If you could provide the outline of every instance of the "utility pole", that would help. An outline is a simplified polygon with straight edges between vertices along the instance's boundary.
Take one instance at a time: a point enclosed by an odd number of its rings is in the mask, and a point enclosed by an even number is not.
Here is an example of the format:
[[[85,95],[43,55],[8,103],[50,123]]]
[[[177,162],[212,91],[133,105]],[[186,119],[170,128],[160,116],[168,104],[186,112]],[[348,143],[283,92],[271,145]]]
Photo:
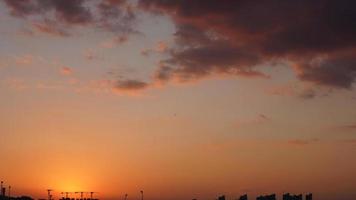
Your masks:
[[[3,193],[3,181],[1,181],[0,193],[0,197],[1,196],[5,195]]]
[[[8,186],[8,198],[12,197],[11,196],[11,192],[10,194],[11,188],[11,186]]]

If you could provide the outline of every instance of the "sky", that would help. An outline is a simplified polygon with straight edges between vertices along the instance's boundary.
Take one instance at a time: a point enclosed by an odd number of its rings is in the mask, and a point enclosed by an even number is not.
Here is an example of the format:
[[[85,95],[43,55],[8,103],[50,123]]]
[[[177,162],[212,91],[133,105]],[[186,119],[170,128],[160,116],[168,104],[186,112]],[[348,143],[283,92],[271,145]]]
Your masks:
[[[315,199],[330,200],[351,200],[356,198],[356,91],[356,3],[351,0],[262,0],[169,0],[0,0],[0,179],[12,187],[12,195],[29,195],[35,198],[47,198],[47,189],[51,188],[56,199],[61,197],[60,192],[93,191],[99,199],[123,199],[126,193],[129,199],[139,199],[141,189],[148,200],[212,199],[224,193],[231,199],[247,193],[251,199],[261,194],[277,193],[279,200],[284,192],[295,194],[312,192]]]

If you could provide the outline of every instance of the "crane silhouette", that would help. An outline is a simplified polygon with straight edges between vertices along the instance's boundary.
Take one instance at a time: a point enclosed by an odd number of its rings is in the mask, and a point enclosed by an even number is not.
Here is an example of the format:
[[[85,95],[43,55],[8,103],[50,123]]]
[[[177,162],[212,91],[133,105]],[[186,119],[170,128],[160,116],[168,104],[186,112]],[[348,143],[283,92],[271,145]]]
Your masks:
[[[93,195],[96,193],[99,193],[97,192],[90,192],[78,191],[74,193],[76,194],[80,194],[80,199],[82,200],[84,198],[84,194],[90,194],[90,199],[93,199]]]
[[[80,199],[82,200],[83,198],[83,194],[86,192],[75,192],[75,194],[79,194],[78,193],[80,194]]]
[[[65,194],[65,198],[68,199],[69,198],[69,194],[73,194],[73,192],[61,192],[62,196],[63,195]]]

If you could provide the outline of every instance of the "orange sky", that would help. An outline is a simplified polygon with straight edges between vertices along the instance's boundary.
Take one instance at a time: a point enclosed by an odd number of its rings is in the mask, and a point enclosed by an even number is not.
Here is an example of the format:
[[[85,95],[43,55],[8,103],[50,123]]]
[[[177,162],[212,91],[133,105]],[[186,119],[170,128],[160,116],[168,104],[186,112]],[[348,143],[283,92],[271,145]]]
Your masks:
[[[61,198],[61,192],[90,191],[98,192],[95,196],[101,199],[123,199],[125,192],[132,199],[138,199],[143,189],[147,200],[212,199],[224,193],[232,198],[247,193],[253,198],[260,194],[277,193],[280,200],[282,193],[314,193],[316,199],[331,200],[350,200],[356,198],[355,149],[356,96],[354,88],[354,67],[345,68],[330,75],[322,70],[334,63],[344,63],[351,59],[338,60],[355,54],[348,49],[318,52],[309,46],[284,53],[262,52],[265,47],[258,43],[270,33],[262,36],[263,29],[258,29],[258,35],[251,30],[244,32],[245,25],[236,18],[227,7],[216,7],[206,13],[192,5],[162,5],[157,1],[74,1],[70,3],[61,0],[63,7],[51,1],[43,11],[37,0],[33,0],[26,6],[5,0],[0,3],[0,179],[12,187],[12,195],[29,195],[35,198],[47,198],[47,188],[52,188],[55,199]],[[244,25],[234,28],[219,22],[223,19],[228,23],[228,16]],[[241,52],[235,49],[240,45],[252,52]],[[110,15],[99,10],[115,8]],[[306,3],[306,13],[315,7]],[[282,20],[277,23],[287,27],[291,26]],[[226,16],[218,9],[227,9]],[[249,54],[258,52],[258,58]],[[150,9],[160,10],[160,15]],[[201,9],[209,9],[209,3]],[[155,2],[151,8],[148,2]],[[311,57],[310,62],[303,60]],[[258,10],[263,17],[263,10]]]

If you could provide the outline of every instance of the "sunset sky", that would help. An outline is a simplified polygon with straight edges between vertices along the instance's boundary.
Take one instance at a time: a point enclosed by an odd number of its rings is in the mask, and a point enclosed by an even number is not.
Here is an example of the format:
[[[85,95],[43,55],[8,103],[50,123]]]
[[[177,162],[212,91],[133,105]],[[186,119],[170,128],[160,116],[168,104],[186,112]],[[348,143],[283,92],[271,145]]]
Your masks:
[[[232,199],[246,193],[253,199],[260,194],[278,193],[278,200],[284,192],[299,194],[312,192],[316,200],[356,200],[356,93],[354,88],[356,80],[356,2],[351,0],[116,0],[0,0],[0,179],[12,187],[12,195],[29,195],[35,198],[47,198],[46,189],[51,188],[56,199],[61,198],[60,191],[95,191],[100,199],[121,200],[127,192],[130,200],[138,199],[143,189],[147,200],[213,199],[223,193]]]

